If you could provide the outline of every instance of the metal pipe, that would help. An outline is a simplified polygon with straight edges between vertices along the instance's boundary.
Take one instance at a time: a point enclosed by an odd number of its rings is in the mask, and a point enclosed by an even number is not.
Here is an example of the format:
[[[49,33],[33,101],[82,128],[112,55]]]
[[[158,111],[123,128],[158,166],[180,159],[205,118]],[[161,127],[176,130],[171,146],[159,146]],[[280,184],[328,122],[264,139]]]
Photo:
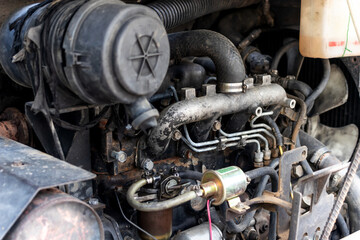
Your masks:
[[[150,212],[159,211],[175,207],[187,202],[199,196],[198,195],[195,191],[190,191],[171,199],[159,202],[156,202],[142,203],[136,200],[135,195],[138,190],[142,187],[152,182],[145,179],[142,179],[131,185],[127,192],[127,200],[130,205],[134,208],[140,211],[146,212]]]
[[[265,150],[269,150],[269,146],[268,142],[266,138],[260,134],[254,134],[250,135],[245,135],[242,137],[243,139],[258,138],[262,140],[264,142],[265,146]]]
[[[288,107],[289,102],[284,89],[280,86],[276,84],[259,86],[249,89],[245,93],[233,94],[218,94],[211,96],[205,96],[177,102],[166,109],[160,114],[158,125],[152,129],[147,140],[148,148],[153,155],[158,155],[164,152],[168,146],[174,131],[179,127],[183,125],[211,118],[214,114],[225,115],[232,114],[260,106],[267,106],[279,104]]]
[[[270,131],[272,130],[270,126],[266,124],[262,123],[255,124],[255,121],[259,118],[264,116],[268,116],[273,114],[272,110],[271,112],[267,112],[261,113],[253,118],[250,122],[250,126],[253,128],[260,128],[262,127]]]
[[[249,143],[253,143],[257,144],[257,152],[260,153],[261,151],[260,142],[258,140],[254,139],[249,139],[244,143],[248,144]]]
[[[275,146],[276,146],[276,141],[277,143],[275,136],[270,133],[270,132],[265,129],[261,128],[257,128],[259,129],[254,129],[246,131],[239,132],[233,133],[227,133],[225,132],[221,129],[219,130],[220,134],[226,137],[233,137],[246,135],[255,133],[259,133],[263,132],[264,133],[272,139]]]

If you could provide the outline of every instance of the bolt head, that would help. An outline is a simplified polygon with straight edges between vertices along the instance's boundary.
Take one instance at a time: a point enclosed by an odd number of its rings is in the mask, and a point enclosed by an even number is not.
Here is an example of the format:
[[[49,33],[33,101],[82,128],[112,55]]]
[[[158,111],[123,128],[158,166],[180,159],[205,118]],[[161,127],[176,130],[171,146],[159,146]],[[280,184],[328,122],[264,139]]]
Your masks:
[[[127,158],[127,154],[123,151],[114,151],[111,153],[111,157],[112,157],[118,161],[122,163],[126,162]]]
[[[154,165],[154,163],[149,159],[145,159],[142,165],[142,166],[144,170],[151,171],[153,169]]]
[[[179,130],[175,130],[173,134],[172,139],[175,141],[179,141],[181,139],[182,135],[182,134]]]
[[[213,131],[219,131],[221,128],[221,122],[216,120],[213,125],[213,129],[212,127]]]

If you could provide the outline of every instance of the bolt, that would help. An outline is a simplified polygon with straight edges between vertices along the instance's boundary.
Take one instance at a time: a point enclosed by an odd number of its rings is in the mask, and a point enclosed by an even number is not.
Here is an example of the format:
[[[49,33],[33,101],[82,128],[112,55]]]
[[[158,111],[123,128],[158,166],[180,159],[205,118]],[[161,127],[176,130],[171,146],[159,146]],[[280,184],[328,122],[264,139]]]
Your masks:
[[[294,166],[293,169],[293,175],[295,178],[299,178],[303,176],[304,174],[304,173],[303,169],[301,165],[296,165],[298,166]]]
[[[144,170],[151,171],[153,169],[154,165],[154,163],[150,160],[152,159],[146,159],[142,162],[141,166]]]
[[[182,135],[182,134],[179,130],[175,130],[173,133],[172,138],[174,141],[179,141],[181,139]]]
[[[251,182],[251,178],[248,176],[246,176],[247,185],[248,184]]]
[[[221,122],[216,120],[213,125],[212,130],[215,131],[219,131],[221,128]]]
[[[111,157],[122,163],[126,162],[127,158],[127,154],[123,151],[112,151],[111,153]]]
[[[88,202],[90,206],[91,205],[94,206],[99,204],[99,200],[96,198],[90,198]]]
[[[332,179],[331,182],[330,186],[333,187],[339,186],[338,185],[341,179],[341,175],[337,174],[335,174]]]

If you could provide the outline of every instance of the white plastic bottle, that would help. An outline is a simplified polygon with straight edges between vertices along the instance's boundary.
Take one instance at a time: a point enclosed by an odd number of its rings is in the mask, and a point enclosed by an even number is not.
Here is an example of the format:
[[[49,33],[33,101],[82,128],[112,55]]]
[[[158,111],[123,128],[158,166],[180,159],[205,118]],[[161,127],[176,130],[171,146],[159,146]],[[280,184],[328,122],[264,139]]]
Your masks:
[[[347,0],[302,0],[301,3],[300,39],[300,51],[303,56],[314,58],[331,58],[349,56],[356,56],[360,55],[360,41],[357,36],[355,29],[355,25],[360,32],[360,0],[348,0],[353,16],[351,17],[348,5]]]

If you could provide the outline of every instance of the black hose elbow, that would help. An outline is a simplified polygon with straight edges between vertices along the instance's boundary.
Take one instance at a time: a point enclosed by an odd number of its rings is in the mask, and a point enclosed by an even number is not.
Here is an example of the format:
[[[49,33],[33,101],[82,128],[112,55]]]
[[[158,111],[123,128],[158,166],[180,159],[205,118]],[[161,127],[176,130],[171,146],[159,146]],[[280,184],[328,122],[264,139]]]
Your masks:
[[[242,82],[246,77],[245,68],[241,57],[237,49],[231,41],[224,36],[216,32],[208,30],[194,30],[192,31],[169,34],[169,39],[171,50],[171,58],[180,59],[187,56],[201,57],[206,56],[210,57],[213,61],[216,67],[218,83],[235,83]]]

